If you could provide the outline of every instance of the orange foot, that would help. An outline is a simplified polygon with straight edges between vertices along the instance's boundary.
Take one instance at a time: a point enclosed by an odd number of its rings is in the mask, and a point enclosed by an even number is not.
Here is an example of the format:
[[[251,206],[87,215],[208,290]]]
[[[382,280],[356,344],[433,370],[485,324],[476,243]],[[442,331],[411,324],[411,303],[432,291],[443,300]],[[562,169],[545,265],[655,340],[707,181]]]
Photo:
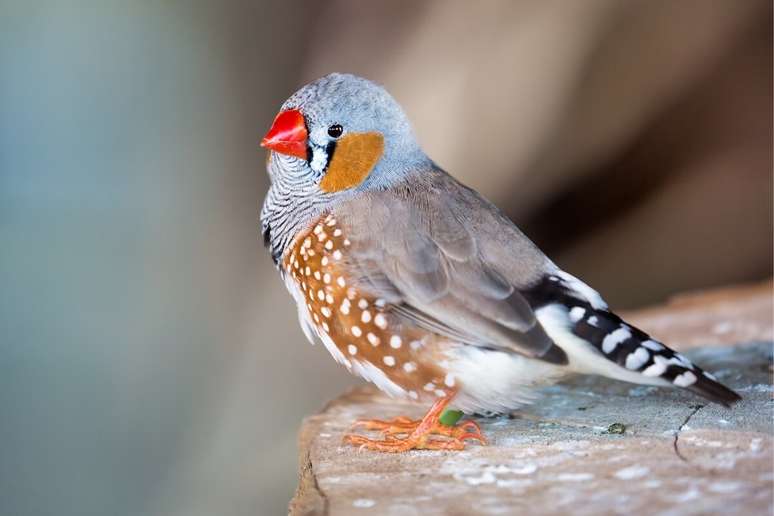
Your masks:
[[[486,439],[482,434],[479,426],[473,421],[466,421],[454,426],[448,426],[440,423],[439,418],[445,408],[451,400],[451,395],[437,401],[421,420],[414,420],[404,417],[399,417],[389,421],[375,420],[357,420],[352,427],[382,432],[383,439],[379,440],[370,439],[362,435],[350,433],[344,436],[345,443],[371,450],[386,452],[403,452],[415,449],[442,450],[462,450],[465,446],[464,440],[469,439],[477,440],[482,444],[486,444]]]

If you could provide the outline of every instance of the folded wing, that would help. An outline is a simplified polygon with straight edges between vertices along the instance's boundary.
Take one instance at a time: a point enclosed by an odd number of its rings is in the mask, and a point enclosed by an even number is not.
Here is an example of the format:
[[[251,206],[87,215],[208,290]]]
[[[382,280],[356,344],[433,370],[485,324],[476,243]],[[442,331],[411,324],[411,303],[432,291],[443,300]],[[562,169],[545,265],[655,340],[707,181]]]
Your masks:
[[[385,300],[388,309],[406,321],[465,344],[502,350],[559,363],[566,362],[566,357],[546,334],[513,277],[524,264],[519,258],[543,264],[543,254],[489,203],[442,172],[436,171],[439,176],[411,188],[400,188],[371,193],[343,206],[337,216],[348,228],[352,243],[347,259],[358,286]],[[496,246],[487,240],[504,238],[514,252],[503,260],[501,241]],[[498,255],[493,255],[492,249],[498,250]]]

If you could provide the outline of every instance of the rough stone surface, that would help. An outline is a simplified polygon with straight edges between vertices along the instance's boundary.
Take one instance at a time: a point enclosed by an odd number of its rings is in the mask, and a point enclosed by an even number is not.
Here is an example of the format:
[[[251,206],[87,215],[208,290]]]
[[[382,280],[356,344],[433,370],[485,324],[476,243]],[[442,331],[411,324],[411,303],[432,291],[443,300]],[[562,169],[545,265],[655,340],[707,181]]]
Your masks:
[[[490,441],[490,446],[469,445],[463,452],[416,451],[397,455],[359,451],[341,444],[341,437],[356,417],[422,416],[424,406],[390,399],[369,387],[349,391],[303,423],[300,438],[300,483],[290,508],[292,514],[422,514],[675,514],[771,514],[774,477],[772,374],[772,310],[771,283],[681,297],[663,307],[626,314],[631,321],[685,353],[743,396],[744,400],[729,410],[678,390],[640,386],[585,376],[547,389],[539,402],[507,417],[477,420]]]

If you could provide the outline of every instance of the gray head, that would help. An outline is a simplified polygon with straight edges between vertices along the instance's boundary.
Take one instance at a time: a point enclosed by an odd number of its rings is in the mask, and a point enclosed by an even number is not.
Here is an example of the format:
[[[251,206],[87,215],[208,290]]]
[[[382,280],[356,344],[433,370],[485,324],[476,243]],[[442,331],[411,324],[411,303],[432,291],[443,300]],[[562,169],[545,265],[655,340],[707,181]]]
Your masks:
[[[272,183],[264,204],[261,216],[265,239],[276,259],[300,226],[340,199],[371,189],[386,188],[400,180],[407,174],[430,162],[418,146],[407,118],[398,104],[383,88],[365,79],[353,75],[334,73],[317,80],[301,88],[284,103],[271,128],[261,144],[271,150],[267,167]]]

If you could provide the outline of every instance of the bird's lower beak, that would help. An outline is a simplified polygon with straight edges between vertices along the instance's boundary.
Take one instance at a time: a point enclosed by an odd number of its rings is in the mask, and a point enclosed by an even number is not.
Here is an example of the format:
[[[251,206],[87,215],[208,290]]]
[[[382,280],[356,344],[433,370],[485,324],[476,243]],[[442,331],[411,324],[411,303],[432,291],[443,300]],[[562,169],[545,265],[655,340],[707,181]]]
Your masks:
[[[275,119],[270,129],[261,142],[261,146],[279,153],[297,157],[301,159],[307,159],[307,143],[308,133],[303,115],[297,109],[291,109],[279,113]]]

